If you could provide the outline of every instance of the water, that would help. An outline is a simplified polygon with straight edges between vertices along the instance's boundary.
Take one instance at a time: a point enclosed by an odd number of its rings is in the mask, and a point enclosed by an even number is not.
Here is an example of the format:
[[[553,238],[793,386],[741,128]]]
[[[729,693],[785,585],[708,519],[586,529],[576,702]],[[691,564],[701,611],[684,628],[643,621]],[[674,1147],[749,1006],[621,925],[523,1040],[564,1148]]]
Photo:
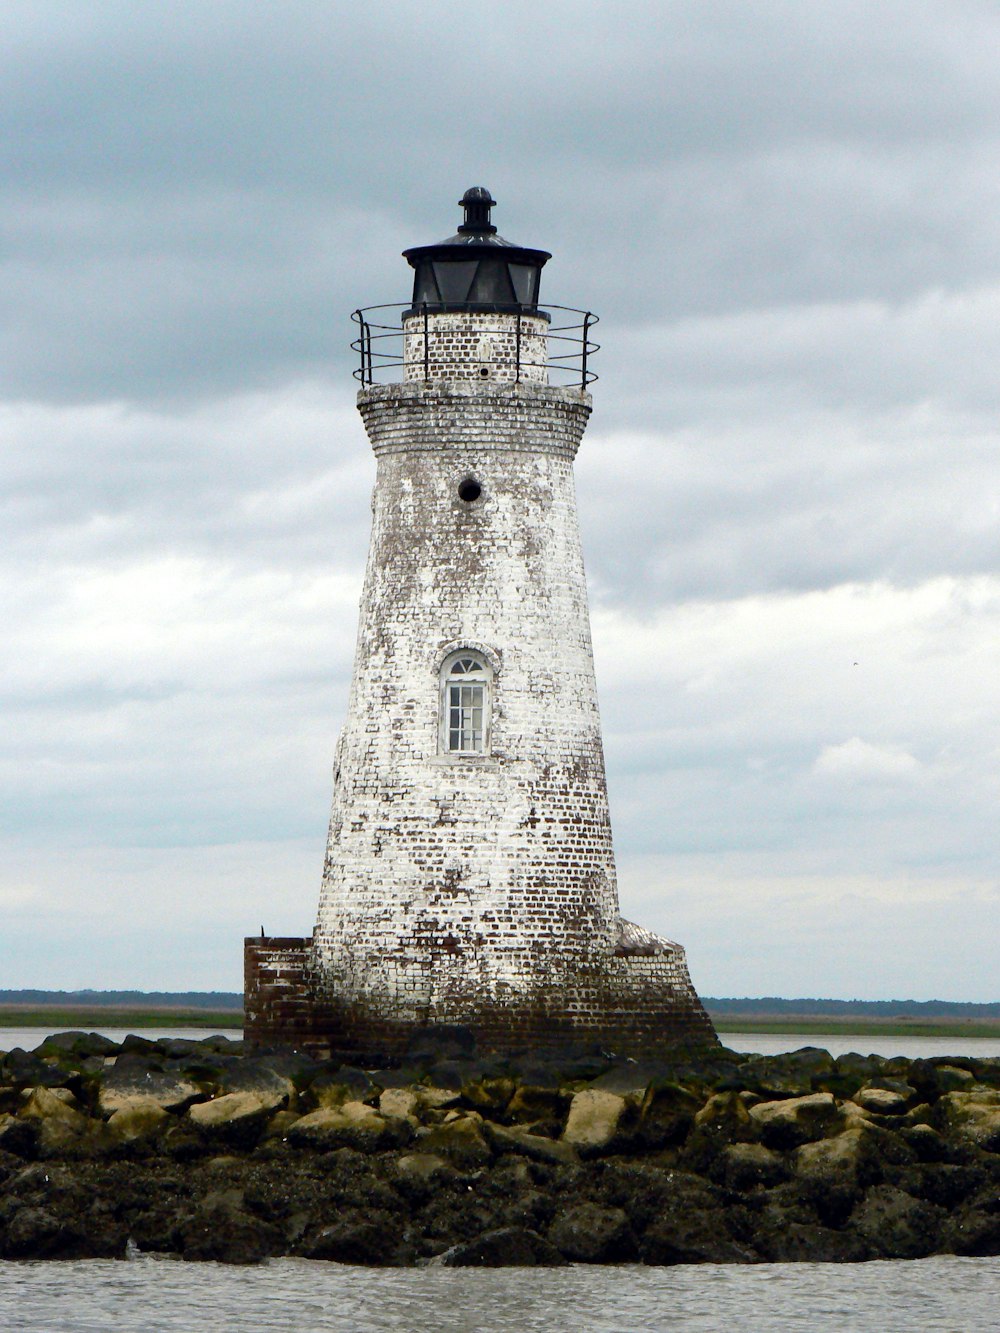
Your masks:
[[[911,1059],[939,1056],[970,1056],[979,1058],[1000,1056],[1000,1038],[986,1037],[890,1037],[866,1035],[838,1036],[822,1034],[802,1034],[725,1032],[719,1035],[723,1044],[733,1050],[771,1055],[793,1051],[808,1045],[822,1048],[835,1057],[850,1052],[891,1057],[900,1056]]]
[[[153,1041],[162,1038],[179,1038],[202,1040],[211,1036],[222,1035],[229,1039],[238,1041],[242,1039],[242,1031],[238,1028],[221,1030],[219,1034],[208,1028],[165,1027],[161,1028],[119,1028],[102,1027],[85,1029],[89,1031],[95,1031],[115,1042],[122,1042],[127,1035],[134,1033]],[[16,1047],[31,1051],[39,1046],[51,1033],[51,1029],[42,1027],[0,1027],[0,1051],[8,1051]]]
[[[858,1265],[785,1264],[754,1267],[720,1266],[473,1270],[375,1270],[285,1258],[251,1270],[142,1256],[130,1262],[0,1263],[0,1328],[50,1333],[185,1333],[207,1327],[215,1333],[314,1333],[344,1330],[353,1333],[529,1333],[579,1329],[586,1333],[640,1333],[665,1329],[712,1333],[724,1328],[812,1333],[910,1329],[994,1333],[1000,1304],[1000,1259],[937,1258]]]
[[[722,1043],[733,1050],[766,1054],[778,1054],[795,1050],[807,1045],[822,1047],[835,1057],[850,1051],[911,1058],[925,1058],[933,1056],[964,1055],[979,1057],[1000,1057],[1000,1038],[955,1037],[949,1038],[853,1036],[845,1037],[821,1034],[801,1034],[728,1032],[721,1034]],[[0,1052],[19,1047],[26,1050],[36,1049],[49,1034],[49,1029],[36,1027],[0,1027]],[[153,1040],[160,1038],[187,1038],[198,1040],[214,1035],[210,1029],[170,1028],[139,1029],[139,1034]],[[133,1029],[102,1027],[94,1030],[114,1041],[121,1042]],[[243,1033],[238,1029],[224,1029],[221,1034],[232,1040],[239,1040]]]

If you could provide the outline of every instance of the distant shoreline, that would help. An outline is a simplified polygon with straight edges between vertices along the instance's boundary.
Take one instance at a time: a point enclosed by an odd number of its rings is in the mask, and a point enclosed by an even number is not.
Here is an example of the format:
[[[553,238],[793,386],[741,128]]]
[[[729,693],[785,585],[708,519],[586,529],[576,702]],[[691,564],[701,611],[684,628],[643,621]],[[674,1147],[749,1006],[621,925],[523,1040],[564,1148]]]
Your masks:
[[[751,1013],[707,1009],[718,1033],[788,1034],[809,1037],[821,1036],[912,1037],[982,1039],[1000,1039],[1000,1018],[956,1016],[908,1016],[868,1017],[857,1014],[800,1014],[762,1011]],[[216,1031],[242,1030],[243,1011],[236,1007],[209,1009],[201,1006],[137,1005],[98,1003],[76,1005],[0,1004],[0,1026],[47,1029],[51,1031],[111,1028],[160,1029],[178,1026]]]

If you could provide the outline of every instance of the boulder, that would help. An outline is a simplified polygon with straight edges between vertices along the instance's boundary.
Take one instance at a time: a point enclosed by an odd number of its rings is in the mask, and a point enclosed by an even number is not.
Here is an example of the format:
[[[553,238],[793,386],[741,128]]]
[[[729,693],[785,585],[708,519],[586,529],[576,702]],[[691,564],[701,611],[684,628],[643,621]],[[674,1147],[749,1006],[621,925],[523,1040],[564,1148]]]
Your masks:
[[[490,1114],[504,1111],[515,1093],[517,1085],[509,1075],[471,1080],[464,1085],[461,1091],[462,1100],[468,1105],[481,1113]]]
[[[518,1085],[515,1090],[506,1108],[506,1116],[516,1124],[531,1124],[542,1125],[554,1135],[559,1133],[565,1120],[566,1108],[570,1100],[569,1094],[559,1089],[542,1087],[535,1085]]]
[[[554,1245],[533,1231],[518,1227],[507,1227],[486,1231],[473,1240],[454,1245],[432,1260],[430,1264],[450,1267],[467,1266],[490,1267],[523,1266],[561,1266],[567,1262]]]
[[[907,1108],[908,1098],[893,1090],[875,1086],[865,1086],[855,1094],[853,1101],[863,1109],[878,1115],[902,1115]]]
[[[926,1257],[938,1249],[944,1218],[943,1209],[916,1199],[890,1185],[878,1185],[871,1189],[854,1210],[848,1224],[850,1230],[857,1235],[880,1257],[891,1259],[908,1259]]]
[[[564,1258],[572,1262],[610,1264],[636,1261],[639,1256],[639,1247],[625,1211],[621,1208],[607,1208],[591,1202],[584,1202],[558,1213],[548,1230],[548,1238]]]
[[[614,1150],[627,1122],[629,1105],[624,1097],[608,1091],[588,1088],[574,1094],[562,1138],[583,1156],[594,1156]]]
[[[935,1118],[940,1129],[947,1137],[987,1152],[1000,1152],[1000,1090],[976,1085],[967,1091],[945,1092],[935,1106]]]
[[[789,1165],[781,1155],[761,1144],[751,1143],[736,1143],[727,1146],[713,1164],[712,1179],[728,1189],[742,1193],[763,1188],[769,1188],[789,1178]]]
[[[33,1158],[36,1154],[37,1136],[37,1122],[26,1121],[9,1114],[0,1114],[0,1152],[9,1153],[22,1158]]]
[[[188,1112],[188,1121],[207,1139],[236,1148],[248,1149],[258,1142],[270,1117],[284,1106],[288,1095],[278,1090],[265,1093],[245,1091],[225,1094],[211,1100],[197,1103],[191,1106]]]
[[[531,1160],[558,1165],[574,1165],[579,1163],[579,1155],[571,1143],[532,1133],[520,1126],[505,1127],[486,1121],[483,1125],[484,1136],[498,1155],[509,1153],[519,1154]]]
[[[473,1170],[486,1164],[492,1159],[492,1150],[484,1134],[484,1122],[478,1114],[473,1112],[466,1115],[457,1115],[441,1124],[417,1132],[417,1145],[421,1153],[435,1154],[444,1158],[460,1169]]]
[[[749,1116],[765,1145],[776,1149],[789,1149],[831,1134],[843,1123],[843,1116],[831,1093],[816,1093],[779,1101],[762,1102],[749,1108]]]
[[[308,1099],[320,1109],[336,1109],[348,1103],[368,1103],[377,1100],[380,1091],[363,1070],[350,1066],[342,1066],[333,1071],[327,1070],[319,1073],[308,1086]]]
[[[154,1099],[137,1098],[112,1113],[107,1122],[108,1128],[115,1140],[125,1145],[152,1141],[159,1137],[173,1120],[169,1113]]]
[[[323,1108],[302,1117],[289,1127],[287,1135],[289,1142],[296,1146],[313,1148],[326,1151],[347,1146],[363,1153],[399,1146],[405,1136],[401,1132],[405,1122],[387,1120],[371,1107],[357,1101],[345,1103],[337,1108]]]
[[[192,1215],[181,1224],[178,1233],[184,1259],[242,1265],[252,1265],[285,1251],[284,1238],[276,1227],[247,1211],[242,1205],[242,1199],[238,1191],[222,1191],[205,1197]]]
[[[653,1151],[683,1141],[694,1123],[695,1117],[701,1108],[701,1101],[687,1088],[668,1080],[656,1080],[648,1085],[641,1101],[636,1143],[645,1151]]]
[[[98,1097],[98,1104],[102,1115],[109,1117],[116,1111],[141,1099],[144,1104],[154,1100],[165,1112],[181,1112],[196,1101],[207,1096],[198,1085],[174,1074],[155,1069],[141,1061],[122,1063],[120,1058],[102,1081]]]
[[[332,1224],[320,1228],[301,1245],[300,1252],[305,1258],[366,1266],[394,1266],[405,1260],[405,1253],[401,1253],[402,1229],[397,1218],[386,1212],[367,1212],[350,1212]]]

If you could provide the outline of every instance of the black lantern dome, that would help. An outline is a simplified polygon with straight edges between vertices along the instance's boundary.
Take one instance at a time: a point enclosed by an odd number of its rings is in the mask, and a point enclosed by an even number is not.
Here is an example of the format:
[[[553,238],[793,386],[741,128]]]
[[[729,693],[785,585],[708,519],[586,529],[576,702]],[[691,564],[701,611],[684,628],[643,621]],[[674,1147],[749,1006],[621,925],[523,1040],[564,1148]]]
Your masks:
[[[537,308],[541,269],[551,256],[549,252],[521,247],[500,237],[490,219],[491,209],[496,203],[487,188],[479,186],[468,189],[459,203],[464,210],[464,220],[455,235],[442,242],[408,249],[402,253],[415,271],[413,294],[413,312],[426,308],[434,312],[453,311],[516,312],[542,314]]]

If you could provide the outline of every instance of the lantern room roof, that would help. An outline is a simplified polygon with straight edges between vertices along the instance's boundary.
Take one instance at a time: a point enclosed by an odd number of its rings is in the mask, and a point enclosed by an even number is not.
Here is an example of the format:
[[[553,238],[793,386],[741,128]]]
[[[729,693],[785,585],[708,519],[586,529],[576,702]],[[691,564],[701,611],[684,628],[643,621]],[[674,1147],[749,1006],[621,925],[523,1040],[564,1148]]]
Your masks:
[[[550,252],[518,245],[500,236],[491,220],[491,210],[497,204],[487,187],[477,186],[466,191],[459,203],[464,211],[464,219],[456,234],[436,243],[409,248],[401,253],[415,271],[413,305],[423,304],[442,309],[537,309],[539,272],[551,256]],[[454,269],[455,281],[446,279],[440,265],[478,263],[487,261],[476,278],[458,280],[458,271]]]

